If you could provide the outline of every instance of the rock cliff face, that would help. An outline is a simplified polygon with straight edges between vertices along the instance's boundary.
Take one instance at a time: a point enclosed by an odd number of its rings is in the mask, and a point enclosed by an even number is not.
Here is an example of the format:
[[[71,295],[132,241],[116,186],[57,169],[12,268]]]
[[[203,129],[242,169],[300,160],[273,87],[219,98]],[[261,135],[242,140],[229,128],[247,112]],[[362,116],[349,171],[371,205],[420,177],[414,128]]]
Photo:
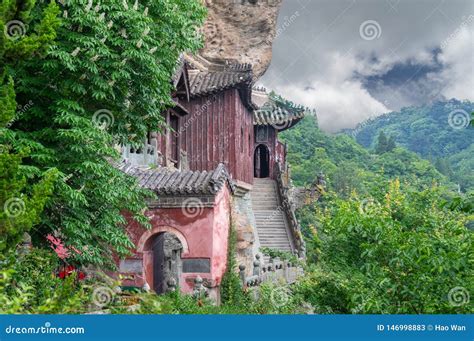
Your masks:
[[[277,18],[282,0],[205,0],[205,4],[208,9],[208,17],[203,29],[205,40],[205,46],[198,54],[209,60],[232,60],[242,63],[251,63],[257,80],[264,73],[270,64],[272,53],[272,43],[275,36]]]

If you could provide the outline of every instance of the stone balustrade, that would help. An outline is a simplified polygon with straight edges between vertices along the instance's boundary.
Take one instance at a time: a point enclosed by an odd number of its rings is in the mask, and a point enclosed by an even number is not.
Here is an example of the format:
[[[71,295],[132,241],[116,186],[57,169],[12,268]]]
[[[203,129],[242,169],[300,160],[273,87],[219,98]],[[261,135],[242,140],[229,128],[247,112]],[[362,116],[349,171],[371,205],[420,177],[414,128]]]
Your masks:
[[[143,144],[139,148],[134,148],[129,145],[124,146],[122,149],[122,159],[129,163],[133,165],[139,166],[143,166],[158,165],[158,158],[156,138],[157,138],[156,133],[152,133],[151,135],[150,144],[145,140]]]
[[[294,205],[291,200],[291,196],[289,195],[290,189],[290,185],[289,181],[285,180],[285,168],[281,164],[277,162],[275,166],[275,170],[277,185],[278,190],[281,201],[281,206],[284,213],[286,215],[297,253],[300,258],[305,258],[306,251],[306,247],[305,242],[301,233],[301,229],[298,221],[295,215],[295,209]]]
[[[271,258],[267,264],[262,264],[259,253],[253,263],[253,268],[250,276],[246,276],[246,269],[245,265],[239,265],[239,274],[243,288],[249,288],[256,287],[263,283],[267,282],[292,284],[296,281],[298,277],[302,275],[302,269],[295,264],[293,264],[289,261],[285,260],[281,260],[278,258]]]

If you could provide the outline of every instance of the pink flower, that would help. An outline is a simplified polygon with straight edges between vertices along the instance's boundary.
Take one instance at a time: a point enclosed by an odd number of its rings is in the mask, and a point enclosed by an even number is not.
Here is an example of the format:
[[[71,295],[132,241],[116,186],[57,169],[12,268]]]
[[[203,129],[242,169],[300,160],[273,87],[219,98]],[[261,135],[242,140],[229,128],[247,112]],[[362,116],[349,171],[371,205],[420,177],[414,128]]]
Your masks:
[[[68,249],[63,243],[60,239],[55,237],[50,234],[49,233],[46,237],[46,238],[50,243],[51,248],[53,249],[59,258],[63,260],[69,257],[69,251]]]

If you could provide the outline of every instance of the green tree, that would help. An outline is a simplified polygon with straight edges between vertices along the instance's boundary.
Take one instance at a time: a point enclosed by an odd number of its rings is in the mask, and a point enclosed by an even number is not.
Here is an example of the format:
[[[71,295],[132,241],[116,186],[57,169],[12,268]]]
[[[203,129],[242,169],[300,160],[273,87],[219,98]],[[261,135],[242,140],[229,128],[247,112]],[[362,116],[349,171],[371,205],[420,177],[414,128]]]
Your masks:
[[[59,21],[57,17],[59,10],[58,6],[53,2],[43,6],[43,10],[37,15],[32,15],[31,10],[35,5],[35,1],[14,1],[2,0],[0,4],[0,26],[2,30],[0,37],[0,202],[0,253],[3,257],[7,252],[15,247],[25,233],[40,221],[40,215],[52,191],[52,186],[56,176],[55,168],[45,169],[36,169],[33,173],[30,168],[22,164],[23,159],[31,156],[28,146],[18,147],[14,146],[17,139],[16,131],[10,128],[14,121],[22,115],[22,108],[17,107],[16,95],[14,83],[18,78],[16,74],[21,63],[32,60],[41,61],[41,56],[55,39]],[[31,32],[27,32],[27,27],[32,28]]]
[[[391,135],[388,140],[387,143],[387,152],[389,152],[395,149],[396,148],[396,144],[395,139],[393,136],[394,135]]]
[[[376,154],[382,154],[388,151],[388,141],[386,136],[384,132],[382,131],[381,130],[378,136],[377,145],[375,150]]]
[[[362,198],[355,195],[348,200],[333,197],[323,210],[316,210],[313,220],[319,222],[318,239],[321,250],[315,272],[318,276],[309,275],[304,281],[300,289],[306,300],[318,307],[324,312],[413,314],[418,313],[473,313],[473,308],[469,303],[468,294],[473,291],[473,273],[470,265],[474,255],[472,247],[474,235],[465,227],[470,217],[459,210],[451,210],[441,207],[443,193],[437,186],[420,191],[408,186],[402,190],[399,181],[391,181],[387,191],[373,197]],[[321,297],[322,291],[330,297]]]
[[[111,264],[112,254],[126,255],[133,246],[125,232],[126,216],[144,226],[149,226],[144,211],[150,193],[139,188],[135,180],[119,171],[113,164],[119,157],[117,146],[128,143],[138,145],[149,131],[157,131],[164,125],[161,112],[171,104],[172,85],[170,80],[182,51],[192,51],[201,46],[201,39],[195,32],[205,18],[205,9],[198,0],[137,1],[133,3],[118,0],[102,2],[72,0],[61,5],[62,25],[57,31],[56,43],[44,53],[41,60],[33,59],[20,63],[17,69],[17,102],[23,105],[32,100],[33,106],[16,120],[11,127],[16,133],[15,148],[28,147],[32,152],[26,163],[32,173],[53,168],[60,170],[60,179],[55,183],[54,194],[48,204],[37,230],[36,240],[44,240],[44,235],[53,231],[60,235],[66,246],[73,247],[80,251],[72,254],[73,259],[82,263]],[[36,17],[47,5],[38,2],[30,11]]]

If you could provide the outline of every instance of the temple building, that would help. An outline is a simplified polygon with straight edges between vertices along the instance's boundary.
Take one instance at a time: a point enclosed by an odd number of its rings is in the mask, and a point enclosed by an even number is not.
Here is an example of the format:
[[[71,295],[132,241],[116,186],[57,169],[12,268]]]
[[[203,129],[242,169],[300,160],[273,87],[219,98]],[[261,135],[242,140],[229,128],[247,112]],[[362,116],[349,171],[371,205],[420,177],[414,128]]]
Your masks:
[[[232,227],[237,232],[237,255],[239,264],[251,265],[262,246],[289,252],[304,257],[305,248],[289,193],[290,187],[285,145],[278,140],[278,133],[297,124],[305,115],[306,110],[262,89],[252,88],[255,82],[251,65],[210,61],[201,57],[187,56],[181,59],[172,81],[176,90],[172,95],[176,105],[163,113],[168,128],[163,133],[151,132],[142,147],[137,150],[128,147],[123,148],[121,169],[138,179],[140,185],[155,192],[158,197],[147,205],[152,228],[148,230],[131,221],[127,230],[136,247],[132,256],[118,261],[119,273],[124,279],[123,284],[140,287],[148,286],[159,294],[178,286],[184,293],[192,292],[195,279],[199,276],[212,297],[219,301],[219,286],[227,265],[229,231]]]

